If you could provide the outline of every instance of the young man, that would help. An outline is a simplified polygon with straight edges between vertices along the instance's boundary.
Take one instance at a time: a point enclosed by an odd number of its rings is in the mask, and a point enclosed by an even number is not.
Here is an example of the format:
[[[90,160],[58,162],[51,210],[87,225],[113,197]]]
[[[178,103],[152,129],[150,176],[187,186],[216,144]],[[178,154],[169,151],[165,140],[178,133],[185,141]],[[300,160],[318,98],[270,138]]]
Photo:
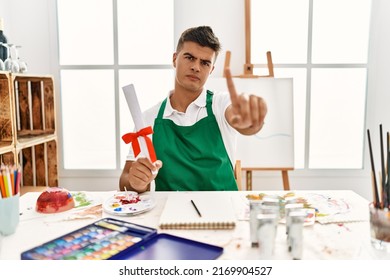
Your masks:
[[[152,127],[154,132],[152,138],[158,160],[154,164],[148,158],[135,158],[131,149],[120,178],[120,188],[140,192],[148,191],[151,181],[155,179],[156,191],[183,191],[238,190],[234,176],[235,146],[237,132],[246,135],[251,135],[256,133],[262,128],[267,111],[266,102],[261,98],[254,95],[237,94],[229,69],[225,69],[229,93],[213,93],[203,87],[213,70],[215,62],[221,48],[218,38],[214,34],[211,28],[206,25],[185,30],[182,34],[177,45],[176,51],[173,55],[173,65],[176,71],[174,88],[166,99],[144,113],[145,122]]]

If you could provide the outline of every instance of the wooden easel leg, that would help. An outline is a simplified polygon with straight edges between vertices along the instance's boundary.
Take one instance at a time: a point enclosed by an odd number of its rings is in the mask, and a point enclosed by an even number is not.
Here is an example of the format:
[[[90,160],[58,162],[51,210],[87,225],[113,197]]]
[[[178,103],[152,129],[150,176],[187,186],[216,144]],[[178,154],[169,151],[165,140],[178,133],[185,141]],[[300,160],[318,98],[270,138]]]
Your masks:
[[[246,172],[246,190],[248,191],[252,191],[252,171],[248,170]]]
[[[288,174],[288,171],[286,170],[281,171],[282,173],[283,182],[283,186],[285,191],[289,191],[290,189]]]

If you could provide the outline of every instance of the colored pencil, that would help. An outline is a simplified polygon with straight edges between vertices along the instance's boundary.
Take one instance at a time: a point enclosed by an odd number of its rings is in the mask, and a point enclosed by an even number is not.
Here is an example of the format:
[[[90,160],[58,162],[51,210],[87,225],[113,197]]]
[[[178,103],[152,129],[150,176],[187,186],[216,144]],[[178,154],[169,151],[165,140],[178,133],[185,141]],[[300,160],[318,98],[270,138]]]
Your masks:
[[[21,168],[19,165],[17,168],[17,178],[15,187],[16,189],[16,193],[17,195],[20,191],[21,177],[22,176],[21,172]]]
[[[6,171],[7,177],[6,175],[7,179],[8,191],[9,195],[7,196],[9,197],[13,196],[13,185],[11,181],[11,174],[10,169],[7,165],[6,167]]]
[[[14,171],[10,168],[8,168],[12,170],[9,170],[10,178],[10,188],[11,196],[15,195],[15,183],[14,183],[16,178],[15,177]]]
[[[9,187],[8,184],[8,178],[9,174],[7,174],[6,167],[4,167],[4,169],[2,171],[3,176],[3,180],[4,184],[6,197],[10,197]]]
[[[0,168],[0,196],[3,198],[7,197],[6,196],[4,183],[3,178],[2,171]]]

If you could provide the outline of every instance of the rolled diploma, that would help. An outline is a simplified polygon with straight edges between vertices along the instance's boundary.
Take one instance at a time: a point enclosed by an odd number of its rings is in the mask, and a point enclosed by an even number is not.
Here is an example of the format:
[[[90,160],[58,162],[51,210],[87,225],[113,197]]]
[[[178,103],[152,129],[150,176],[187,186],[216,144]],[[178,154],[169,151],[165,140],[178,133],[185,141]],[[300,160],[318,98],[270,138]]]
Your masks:
[[[136,131],[138,131],[144,128],[145,128],[145,123],[143,119],[142,114],[137,97],[133,83],[128,85],[123,87],[122,88],[129,108],[134,122]],[[146,157],[150,160],[151,160],[144,137],[139,137],[138,140],[140,144],[140,155]]]

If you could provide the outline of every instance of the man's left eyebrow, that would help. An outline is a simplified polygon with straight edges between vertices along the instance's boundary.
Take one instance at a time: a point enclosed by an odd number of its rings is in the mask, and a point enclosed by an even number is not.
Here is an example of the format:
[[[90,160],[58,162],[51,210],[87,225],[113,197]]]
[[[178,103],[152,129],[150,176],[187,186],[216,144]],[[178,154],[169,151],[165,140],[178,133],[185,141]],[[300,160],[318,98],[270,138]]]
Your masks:
[[[188,55],[194,58],[197,58],[190,53],[188,52],[187,52],[182,55]]]
[[[210,63],[210,64],[212,63],[211,60],[205,59],[201,59],[197,57],[196,57],[190,53],[188,52],[187,52],[182,55],[188,55],[192,57],[192,58],[199,59],[202,63],[207,62],[205,63]]]
[[[213,63],[209,60],[205,59],[200,59],[202,63],[203,62],[204,63],[205,62],[210,64]]]

